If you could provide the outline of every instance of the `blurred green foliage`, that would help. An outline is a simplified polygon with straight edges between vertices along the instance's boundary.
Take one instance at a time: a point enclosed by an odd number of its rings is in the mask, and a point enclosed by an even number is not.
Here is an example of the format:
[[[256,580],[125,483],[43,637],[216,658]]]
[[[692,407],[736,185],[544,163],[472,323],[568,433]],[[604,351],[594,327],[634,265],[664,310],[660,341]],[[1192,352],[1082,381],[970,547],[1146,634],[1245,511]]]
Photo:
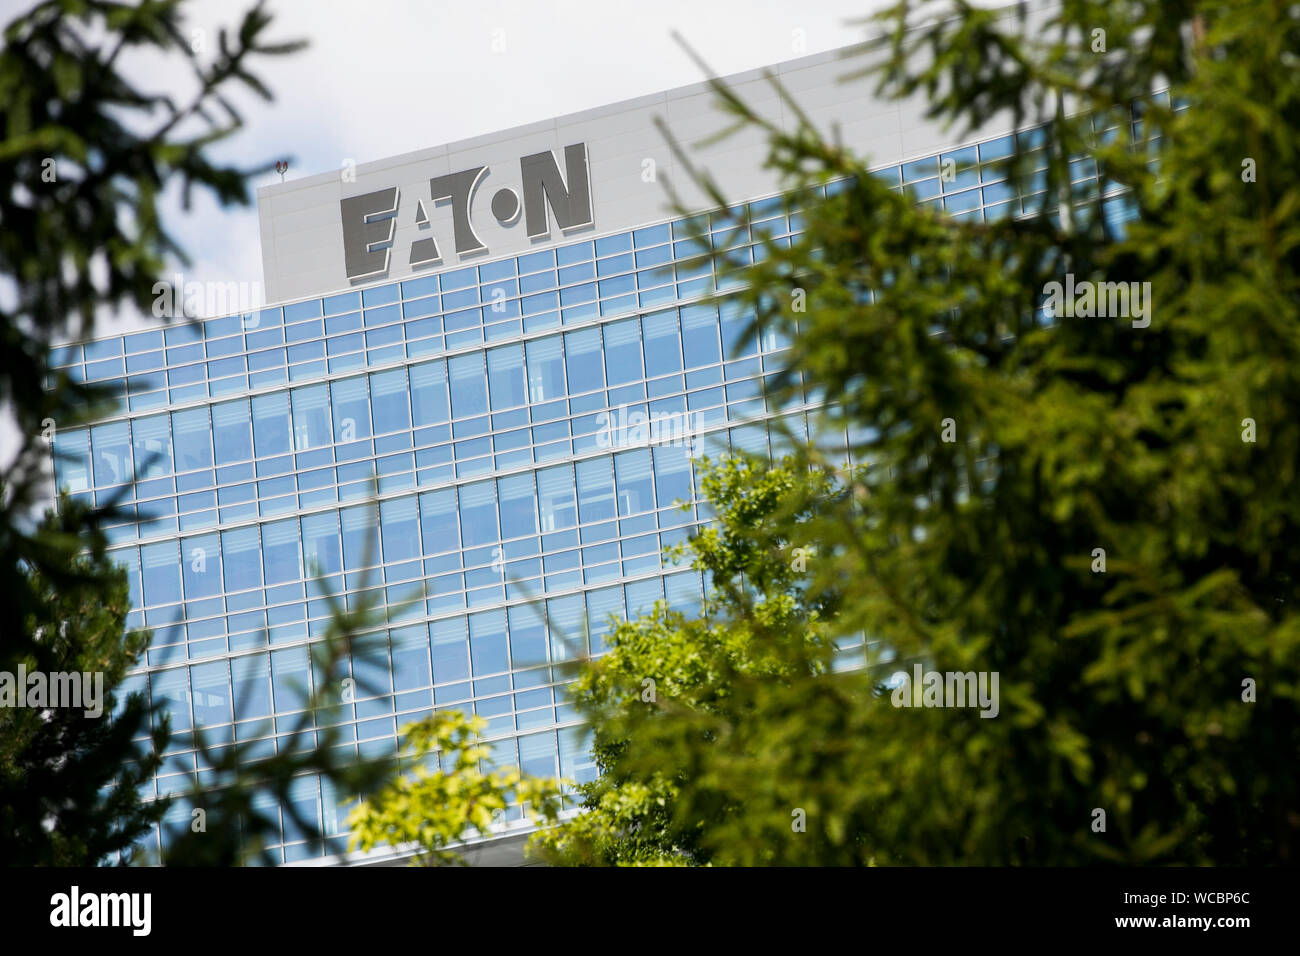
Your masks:
[[[1023,216],[955,221],[892,190],[786,100],[791,129],[774,127],[718,83],[740,125],[764,129],[804,231],[788,245],[768,239],[752,265],[711,251],[760,326],[790,339],[787,367],[768,399],[790,405],[811,394],[824,404],[814,439],[781,468],[729,464],[705,486],[720,523],[693,546],[695,562],[713,574],[717,600],[698,621],[665,610],[616,630],[610,655],[589,665],[577,686],[577,702],[593,723],[603,778],[585,788],[586,814],[537,839],[543,857],[559,863],[876,864],[1296,863],[1300,850],[1296,759],[1300,749],[1300,499],[1292,492],[1300,454],[1300,191],[1294,172],[1300,152],[1300,7],[1282,2],[1062,2],[1045,28],[1026,29],[1021,6],[998,12],[959,4],[919,22],[911,3],[884,12],[885,37],[861,53],[883,96],[919,96],[960,137],[992,118],[1043,131],[1016,138],[1013,154],[995,164],[1023,200]],[[942,671],[999,673],[1000,715],[987,720],[970,708],[895,708],[881,681],[911,661]],[[1070,274],[1076,282],[1149,283],[1150,323],[1046,313],[1043,300]],[[832,668],[828,647],[861,632],[868,640],[852,671]],[[803,548],[807,570],[793,578],[779,566]],[[1113,198],[1122,189],[1137,217],[1124,224]],[[1104,185],[1071,182],[1093,162]],[[847,187],[818,198],[808,187],[843,180]],[[706,174],[696,173],[721,208],[727,197]],[[656,700],[643,700],[643,679],[655,680]]]

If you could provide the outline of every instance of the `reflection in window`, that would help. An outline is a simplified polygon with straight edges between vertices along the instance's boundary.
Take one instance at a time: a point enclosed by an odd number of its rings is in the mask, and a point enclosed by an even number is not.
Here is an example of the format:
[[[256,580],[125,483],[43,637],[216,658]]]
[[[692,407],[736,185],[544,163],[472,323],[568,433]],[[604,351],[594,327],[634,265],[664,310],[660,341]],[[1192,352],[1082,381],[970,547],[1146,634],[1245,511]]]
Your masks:
[[[495,483],[491,481],[483,481],[459,487],[460,513],[464,547],[468,548],[499,541],[495,494]]]
[[[271,585],[291,581],[300,580],[302,576],[299,537],[299,523],[297,519],[290,518],[262,526],[262,552],[265,570],[266,584]]]
[[[542,532],[549,532],[572,527],[576,524],[577,516],[575,501],[573,472],[570,466],[566,464],[537,471],[538,499]]]
[[[177,541],[168,541],[141,547],[142,572],[145,602],[149,605],[167,604],[181,601],[181,592]]]
[[[261,586],[262,582],[258,529],[254,526],[222,532],[222,564],[227,592],[238,591]]]
[[[431,622],[430,626],[432,638],[432,664],[435,683],[440,684],[468,679],[469,673],[468,645],[465,618],[453,618]]]
[[[212,430],[216,461],[220,465],[249,460],[252,456],[252,447],[249,408],[246,398],[213,406],[212,413]]]
[[[505,621],[503,610],[497,609],[469,616],[470,646],[473,672],[476,677],[507,671],[509,667]]]
[[[678,334],[678,318],[676,309],[672,309],[643,317],[642,324],[644,339],[646,374],[650,378],[677,372],[683,369]]]
[[[184,539],[181,550],[182,573],[186,600],[217,596],[221,591],[221,573],[219,539],[216,533]]]
[[[446,370],[443,362],[440,360],[410,367],[409,373],[412,407],[415,425],[419,427],[448,421],[448,403]]]
[[[655,488],[660,508],[667,507],[677,500],[689,501],[693,498],[690,462],[687,453],[688,449],[683,446],[674,445],[655,447],[654,452]]]
[[[290,428],[289,395],[285,391],[255,397],[252,401],[252,408],[254,423],[255,453],[259,457],[287,454],[290,450]]]
[[[73,493],[84,491],[90,489],[90,453],[89,432],[85,428],[65,431],[56,431],[54,437],[56,481],[59,488],[64,488]]]
[[[370,411],[367,393],[367,381],[365,376],[333,382],[331,388],[335,442],[350,442],[370,436]]]
[[[100,487],[122,483],[131,480],[131,456],[129,424],[123,421],[94,427],[91,432],[91,437],[94,456],[94,473],[96,485]]]
[[[420,495],[420,518],[425,554],[437,554],[458,548],[460,542],[455,490],[450,488]]]
[[[191,666],[191,676],[195,726],[200,727],[229,723],[231,719],[231,703],[226,660]]]
[[[605,360],[608,384],[615,385],[637,380],[643,378],[640,334],[639,322],[635,319],[627,319],[604,326]]]
[[[615,517],[614,496],[610,457],[601,457],[593,460],[577,462],[576,469],[579,520],[583,525],[596,521],[602,521]]]
[[[551,336],[546,338],[530,341],[527,346],[528,381],[529,397],[532,402],[548,401],[565,395],[564,365],[562,355],[561,337]],[[595,387],[598,383],[594,381],[589,381],[583,386],[583,390]]]
[[[390,371],[372,374],[370,378],[371,402],[376,434],[407,430],[410,426],[410,414],[407,395],[408,385],[407,372],[402,369],[395,369]]]
[[[172,413],[173,451],[176,470],[181,472],[203,468],[209,468],[213,464],[209,412],[206,406]]]
[[[697,304],[683,307],[681,311],[681,322],[684,353],[687,367],[693,368],[716,364],[720,361],[717,310],[715,306],[706,304]]]
[[[502,537],[506,539],[535,534],[537,530],[534,477],[531,472],[498,479],[498,486]]]
[[[132,431],[136,477],[143,480],[171,474],[172,462],[171,438],[168,417],[165,413],[135,420],[132,424]]]
[[[643,448],[621,453],[615,456],[615,467],[618,491],[618,512],[621,517],[654,509],[653,485],[650,449]]]
[[[323,513],[307,516],[302,519],[302,537],[306,572],[311,578],[338,573],[342,570],[341,548],[339,535],[338,516],[336,512],[331,511]]]
[[[408,560],[420,554],[419,531],[417,516],[417,500],[413,497],[383,501],[380,507],[383,556],[385,562]]]
[[[299,451],[327,444],[331,441],[329,398],[326,384],[320,384],[292,390],[292,408],[295,450]]]
[[[474,353],[449,359],[449,371],[453,412],[454,416],[457,420],[486,413],[488,408],[482,353]]]
[[[491,405],[494,411],[520,406],[526,403],[524,388],[523,351],[521,346],[515,345],[490,350],[487,354],[487,363]]]
[[[365,505],[345,509],[340,513],[342,529],[343,548],[345,567],[349,570],[355,570],[378,563],[377,529],[373,508]]]
[[[570,394],[578,394],[605,387],[605,381],[601,353],[600,329],[593,328],[564,334],[564,349],[567,360],[567,375]]]

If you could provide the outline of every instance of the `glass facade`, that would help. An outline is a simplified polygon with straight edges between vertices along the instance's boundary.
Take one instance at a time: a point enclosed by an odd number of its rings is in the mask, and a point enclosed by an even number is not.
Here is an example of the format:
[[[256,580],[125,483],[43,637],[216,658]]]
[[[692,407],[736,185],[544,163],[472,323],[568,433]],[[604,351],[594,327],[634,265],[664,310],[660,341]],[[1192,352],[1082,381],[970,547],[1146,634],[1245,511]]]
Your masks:
[[[348,662],[358,684],[379,689],[340,708],[348,745],[366,754],[393,754],[401,725],[445,706],[483,715],[497,762],[581,781],[595,773],[583,733],[551,665],[571,654],[586,625],[593,653],[600,653],[610,616],[636,615],[662,598],[679,610],[697,606],[706,584],[695,571],[665,562],[661,549],[682,541],[709,515],[695,501],[698,475],[683,443],[612,446],[600,436],[608,415],[685,416],[711,456],[731,448],[769,454],[769,421],[778,417],[804,435],[808,406],[768,407],[761,382],[783,364],[784,342],[767,332],[741,337],[749,318],[737,307],[703,302],[719,288],[711,268],[687,261],[699,250],[685,221],[670,221],[522,255],[204,321],[66,346],[57,359],[74,377],[121,387],[124,408],[109,419],[55,436],[57,483],[84,500],[137,503],[144,518],[112,528],[113,555],[129,572],[131,625],[154,629],[146,663],[126,683],[168,706],[175,737],[154,787],[159,795],[184,791],[198,771],[189,732],[199,729],[215,741],[251,741],[270,754],[301,708],[312,677],[307,649],[328,624],[327,591],[358,601],[364,587],[388,609],[380,640]],[[1018,196],[986,164],[1011,152],[1010,136],[876,171],[900,191],[962,219],[1022,215],[1045,201],[1042,193]],[[762,254],[759,232],[786,244],[801,224],[771,197],[749,204],[753,233],[740,236],[740,259]],[[330,833],[343,832],[339,796],[306,776],[294,801]],[[286,815],[280,852],[287,863],[310,855]],[[714,241],[735,239],[734,221],[726,214],[712,219]],[[158,840],[190,822],[188,807],[178,804]],[[1118,196],[1105,205],[1115,227],[1132,213]],[[1080,185],[1096,184],[1096,170],[1079,162]],[[940,175],[950,157],[960,171],[954,180]]]

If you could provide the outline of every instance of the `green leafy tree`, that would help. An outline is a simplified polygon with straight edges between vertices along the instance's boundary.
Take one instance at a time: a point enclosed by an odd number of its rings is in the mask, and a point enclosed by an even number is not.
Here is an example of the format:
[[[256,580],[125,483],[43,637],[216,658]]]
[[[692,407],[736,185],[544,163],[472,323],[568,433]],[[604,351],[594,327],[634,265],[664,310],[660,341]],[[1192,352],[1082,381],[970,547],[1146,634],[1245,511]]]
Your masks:
[[[529,777],[516,768],[489,767],[490,749],[480,739],[486,721],[479,716],[467,717],[456,711],[445,711],[407,725],[402,731],[406,740],[402,769],[371,797],[358,803],[347,819],[352,832],[349,848],[368,852],[381,845],[413,848],[412,865],[453,865],[465,862],[454,846],[475,835],[493,836],[495,824],[511,803],[522,803],[533,822],[555,824],[561,807],[560,780]]]
[[[884,13],[885,35],[864,60],[884,96],[925,95],[932,118],[964,136],[996,116],[1030,128],[984,175],[1005,174],[1018,211],[1001,219],[953,220],[896,192],[870,173],[871,162],[826,139],[787,98],[793,130],[775,128],[719,84],[741,123],[765,129],[804,231],[787,246],[767,239],[753,266],[711,252],[759,323],[788,337],[787,372],[769,397],[779,403],[814,394],[825,404],[816,445],[801,449],[792,470],[844,488],[779,531],[790,547],[816,548],[804,588],[836,594],[835,613],[820,622],[831,641],[860,632],[868,638],[861,672],[804,670],[808,631],[766,635],[759,652],[793,665],[764,681],[702,678],[693,690],[639,718],[627,683],[611,729],[621,751],[589,817],[548,840],[580,862],[608,862],[667,852],[712,863],[1075,864],[1098,862],[1220,864],[1296,862],[1300,844],[1294,757],[1300,750],[1299,502],[1290,490],[1300,451],[1300,224],[1300,190],[1291,171],[1300,148],[1300,14],[1292,3],[1063,3],[1030,31],[1021,8],[997,12],[955,3],[949,16],[916,20],[912,3]],[[898,707],[880,667],[1000,675],[997,717],[966,707]],[[1088,318],[1085,301],[1056,302],[1068,276],[1076,286],[1136,282],[1126,308]],[[690,640],[666,655],[715,657],[700,623],[663,618],[655,641]],[[654,658],[617,647],[580,689],[626,666],[625,681]],[[722,691],[732,695],[725,713],[704,702]],[[627,818],[600,807],[632,802]]]
[[[165,716],[138,693],[123,697],[115,691],[147,647],[148,631],[125,631],[129,595],[125,572],[108,558],[103,533],[85,531],[85,506],[65,498],[57,513],[48,512],[35,538],[44,549],[39,564],[23,563],[17,580],[24,589],[22,607],[31,608],[20,626],[31,638],[28,653],[13,663],[22,666],[6,672],[13,684],[0,689],[0,844],[6,865],[83,865],[130,855],[133,845],[160,819],[166,804],[143,802],[137,793],[158,768],[168,737]],[[42,706],[19,699],[18,681],[20,675],[43,674]],[[50,675],[77,675],[78,700],[52,700]],[[142,733],[150,738],[147,745],[134,739]]]

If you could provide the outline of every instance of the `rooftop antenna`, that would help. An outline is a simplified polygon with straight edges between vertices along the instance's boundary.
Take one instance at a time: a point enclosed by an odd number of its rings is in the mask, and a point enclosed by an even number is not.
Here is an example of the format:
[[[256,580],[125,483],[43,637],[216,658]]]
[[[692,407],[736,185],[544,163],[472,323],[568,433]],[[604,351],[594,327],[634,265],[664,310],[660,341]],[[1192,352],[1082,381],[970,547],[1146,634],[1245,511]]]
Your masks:
[[[275,164],[275,170],[280,176],[282,183],[289,166],[288,160],[278,160]]]

